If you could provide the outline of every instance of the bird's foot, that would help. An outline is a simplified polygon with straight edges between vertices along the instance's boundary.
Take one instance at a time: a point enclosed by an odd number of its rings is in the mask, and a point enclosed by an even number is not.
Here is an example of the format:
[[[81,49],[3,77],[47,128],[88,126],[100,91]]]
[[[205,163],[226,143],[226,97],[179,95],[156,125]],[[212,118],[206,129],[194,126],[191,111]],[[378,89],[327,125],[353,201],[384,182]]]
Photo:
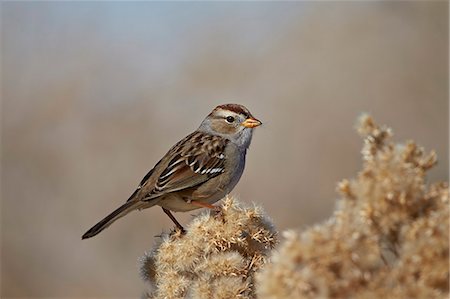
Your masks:
[[[216,219],[222,219],[223,221],[224,217],[223,210],[221,206],[215,206],[213,210],[212,208],[213,216]]]
[[[175,226],[171,231],[169,234],[170,237],[181,237],[181,236],[186,234],[186,230],[181,226]]]

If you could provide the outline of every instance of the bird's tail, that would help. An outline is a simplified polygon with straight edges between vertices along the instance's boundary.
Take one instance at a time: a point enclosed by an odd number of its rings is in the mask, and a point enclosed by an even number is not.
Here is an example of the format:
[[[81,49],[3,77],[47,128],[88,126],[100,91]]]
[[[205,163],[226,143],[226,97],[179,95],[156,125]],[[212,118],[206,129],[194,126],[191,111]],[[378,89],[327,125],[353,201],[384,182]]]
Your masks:
[[[145,203],[139,201],[131,200],[133,201],[128,201],[103,219],[86,232],[81,238],[84,239],[90,238],[98,234],[118,219],[126,215],[132,211],[141,208]]]

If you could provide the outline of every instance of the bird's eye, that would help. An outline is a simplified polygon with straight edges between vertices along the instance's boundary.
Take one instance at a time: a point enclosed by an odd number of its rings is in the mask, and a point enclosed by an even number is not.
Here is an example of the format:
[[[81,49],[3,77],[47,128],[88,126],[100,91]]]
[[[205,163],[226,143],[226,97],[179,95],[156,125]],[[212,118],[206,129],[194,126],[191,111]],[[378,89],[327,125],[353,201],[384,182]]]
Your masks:
[[[226,119],[227,122],[229,123],[233,123],[235,120],[236,119],[232,116],[228,116]]]

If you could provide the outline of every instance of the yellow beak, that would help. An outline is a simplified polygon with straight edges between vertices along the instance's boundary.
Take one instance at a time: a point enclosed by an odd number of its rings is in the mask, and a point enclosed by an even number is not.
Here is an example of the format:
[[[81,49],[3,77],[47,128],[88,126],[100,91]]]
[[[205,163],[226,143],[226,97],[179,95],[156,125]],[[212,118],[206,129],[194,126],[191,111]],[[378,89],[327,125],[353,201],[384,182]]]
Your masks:
[[[249,118],[240,124],[243,126],[247,128],[252,128],[260,126],[262,123],[262,122],[254,118]]]

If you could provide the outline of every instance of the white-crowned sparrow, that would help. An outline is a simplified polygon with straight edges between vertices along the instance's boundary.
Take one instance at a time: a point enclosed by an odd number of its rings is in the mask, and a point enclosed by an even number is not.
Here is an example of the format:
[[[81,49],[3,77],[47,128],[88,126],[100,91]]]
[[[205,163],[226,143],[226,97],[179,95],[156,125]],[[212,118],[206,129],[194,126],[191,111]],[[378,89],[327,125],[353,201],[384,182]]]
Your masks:
[[[251,141],[253,129],[262,123],[252,116],[248,109],[241,105],[235,104],[225,104],[217,107],[205,118],[197,130],[174,145],[162,159],[146,174],[137,188],[126,202],[90,229],[83,235],[82,239],[93,237],[109,226],[116,220],[134,210],[139,210],[159,205],[181,231],[183,228],[169,211],[188,211],[202,207],[215,208],[212,204],[221,199],[231,191],[239,180],[244,170],[246,153]]]

